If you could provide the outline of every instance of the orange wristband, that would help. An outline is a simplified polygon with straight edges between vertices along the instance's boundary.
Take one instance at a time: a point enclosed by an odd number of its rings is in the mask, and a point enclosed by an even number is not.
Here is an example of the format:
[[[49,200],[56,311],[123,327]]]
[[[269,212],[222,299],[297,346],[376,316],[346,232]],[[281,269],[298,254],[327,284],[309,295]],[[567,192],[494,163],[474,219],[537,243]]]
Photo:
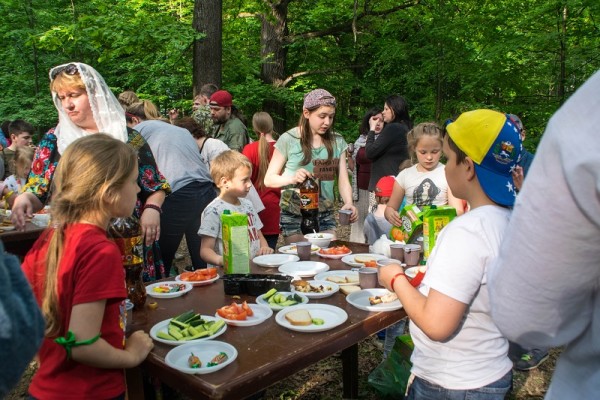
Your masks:
[[[394,284],[397,277],[403,275],[401,276],[405,276],[406,275],[402,272],[401,272],[399,273],[398,273],[391,279],[390,288],[393,292],[394,290]]]

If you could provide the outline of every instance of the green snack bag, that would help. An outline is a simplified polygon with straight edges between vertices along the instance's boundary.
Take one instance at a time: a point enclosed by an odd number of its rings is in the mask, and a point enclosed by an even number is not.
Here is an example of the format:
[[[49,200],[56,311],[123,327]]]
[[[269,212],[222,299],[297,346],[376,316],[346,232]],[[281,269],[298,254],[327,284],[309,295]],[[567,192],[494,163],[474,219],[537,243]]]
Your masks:
[[[421,218],[424,212],[419,207],[414,204],[408,204],[400,211],[400,217],[402,221],[402,225],[398,227],[392,227],[389,236],[393,239],[403,241],[406,243],[415,243],[417,238],[421,235],[423,222]]]
[[[231,213],[226,209],[221,216],[222,230],[223,253],[224,271],[227,274],[239,273],[247,275],[250,271],[250,248],[248,228],[248,215],[239,213]]]
[[[438,234],[442,229],[445,226],[456,217],[456,209],[453,207],[445,205],[446,206],[432,206],[427,208],[424,212],[422,217],[423,221],[422,230],[423,228],[423,239],[424,261],[428,258],[436,242]]]

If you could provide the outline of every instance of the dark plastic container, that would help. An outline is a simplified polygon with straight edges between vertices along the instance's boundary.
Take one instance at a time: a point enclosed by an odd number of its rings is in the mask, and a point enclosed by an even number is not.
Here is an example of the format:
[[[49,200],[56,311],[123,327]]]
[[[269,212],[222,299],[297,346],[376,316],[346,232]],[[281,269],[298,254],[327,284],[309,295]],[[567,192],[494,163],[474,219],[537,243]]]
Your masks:
[[[232,295],[249,294],[247,295],[257,296],[265,293],[274,287],[278,291],[291,291],[291,286],[292,276],[284,275],[254,274],[228,274],[223,276],[225,294]]]

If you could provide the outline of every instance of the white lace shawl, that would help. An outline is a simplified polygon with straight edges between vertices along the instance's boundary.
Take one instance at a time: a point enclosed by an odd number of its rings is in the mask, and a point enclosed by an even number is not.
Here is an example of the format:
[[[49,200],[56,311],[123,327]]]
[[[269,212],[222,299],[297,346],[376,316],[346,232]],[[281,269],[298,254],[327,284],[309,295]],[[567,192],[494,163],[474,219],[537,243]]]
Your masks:
[[[123,142],[127,142],[127,129],[124,111],[120,104],[100,74],[92,67],[84,63],[73,62],[52,68],[49,73],[51,81],[54,70],[64,67],[69,64],[74,64],[77,68],[84,84],[87,92],[93,116],[98,128],[98,132],[103,132],[114,138]],[[58,150],[61,155],[74,140],[88,135],[91,134],[73,123],[63,108],[56,92],[52,91],[52,95],[53,101],[59,113],[59,123],[55,130],[57,141]]]

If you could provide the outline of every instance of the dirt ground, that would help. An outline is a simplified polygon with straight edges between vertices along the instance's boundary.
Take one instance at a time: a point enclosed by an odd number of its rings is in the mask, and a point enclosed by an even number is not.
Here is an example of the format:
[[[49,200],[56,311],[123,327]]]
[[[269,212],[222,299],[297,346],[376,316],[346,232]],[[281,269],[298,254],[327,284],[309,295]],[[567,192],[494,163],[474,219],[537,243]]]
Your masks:
[[[342,370],[341,359],[338,354],[319,362],[268,388],[264,394],[264,400],[307,400],[340,399],[342,391]],[[508,396],[508,400],[525,400],[542,399],[548,387],[560,349],[551,350],[549,359],[538,368],[528,372],[514,371],[513,392]],[[380,400],[381,398],[368,383],[369,373],[382,361],[382,343],[375,335],[359,343],[359,398],[367,400]],[[5,399],[9,400],[26,399],[28,386],[31,379],[36,369],[36,363],[32,362],[19,383],[15,388]],[[184,256],[175,261],[175,266],[180,272],[186,266],[190,264],[184,239],[178,253]],[[337,231],[338,238],[347,241],[351,232],[348,226],[340,226]],[[183,396],[175,400],[185,400]]]

